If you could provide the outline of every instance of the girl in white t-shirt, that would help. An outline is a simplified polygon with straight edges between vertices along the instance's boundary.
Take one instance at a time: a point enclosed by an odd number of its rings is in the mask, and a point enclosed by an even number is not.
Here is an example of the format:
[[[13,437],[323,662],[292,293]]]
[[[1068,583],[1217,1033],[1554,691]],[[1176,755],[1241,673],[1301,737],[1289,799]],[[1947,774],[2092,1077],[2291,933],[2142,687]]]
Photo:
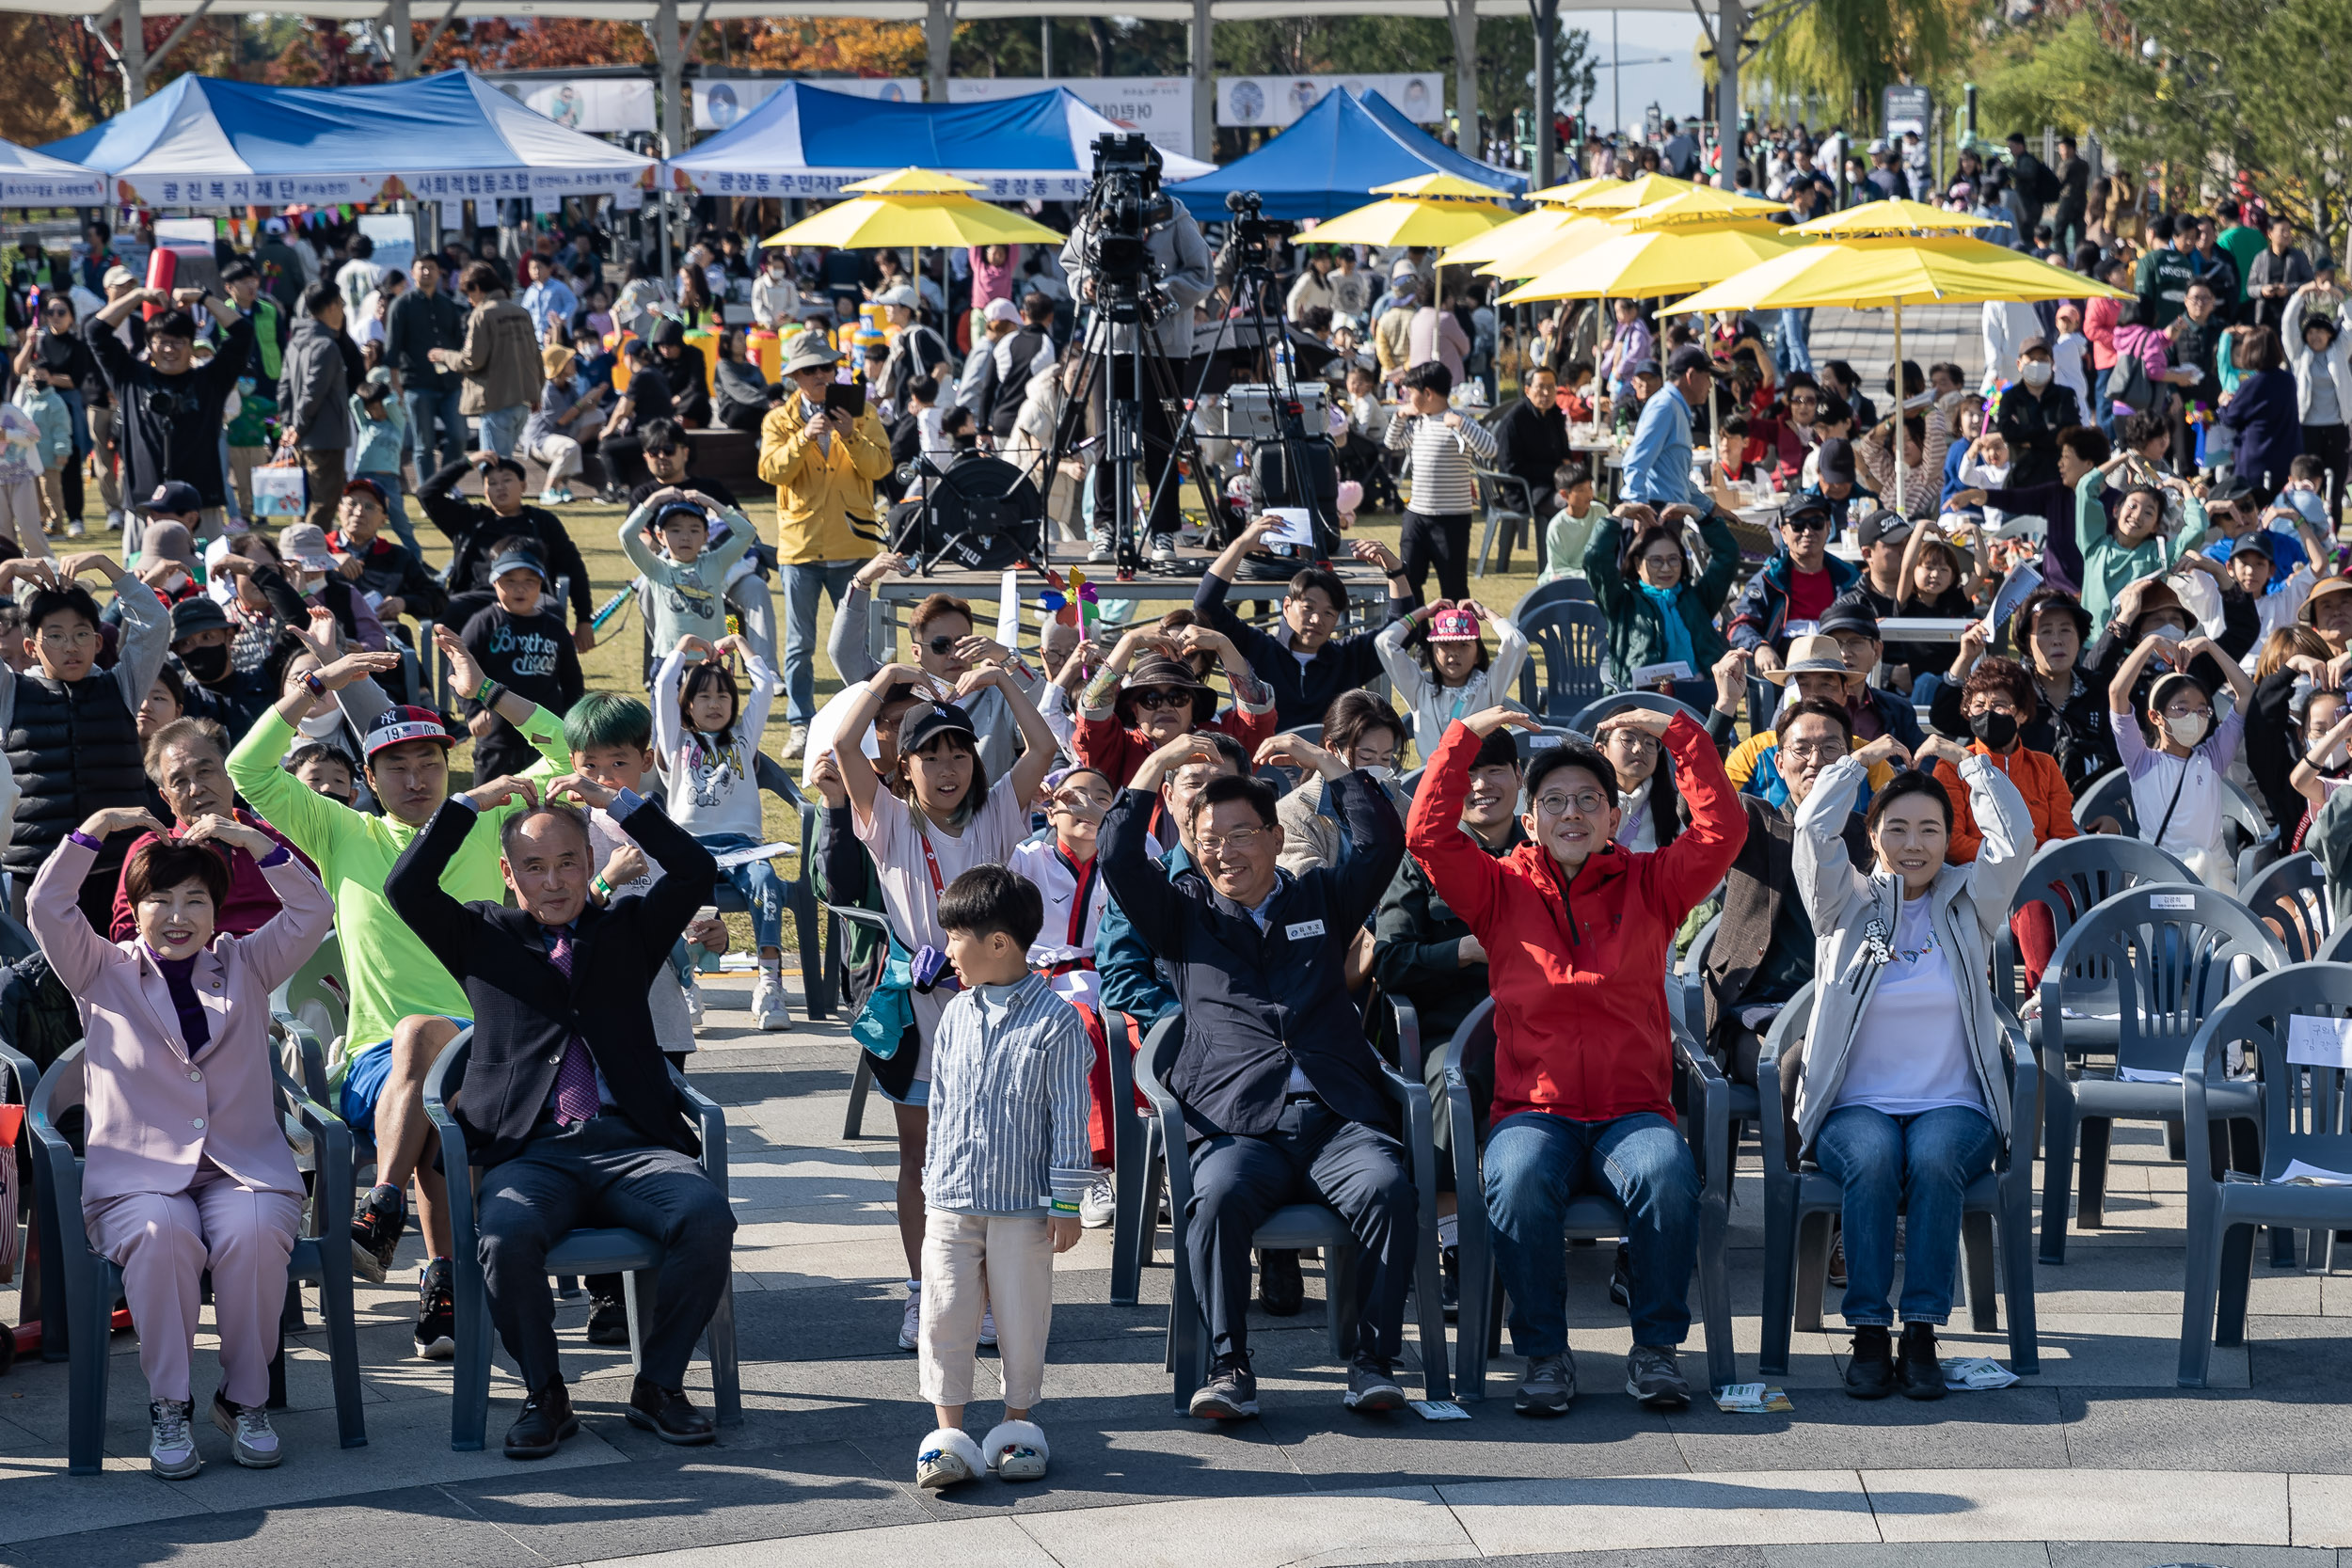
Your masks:
[[[947,937],[937,917],[938,898],[956,877],[977,864],[1005,864],[1028,832],[1029,809],[1057,753],[1054,734],[1014,677],[1001,665],[976,665],[951,690],[959,698],[993,686],[1002,692],[1025,748],[1002,781],[989,780],[971,720],[936,678],[915,666],[893,663],[877,670],[841,717],[834,747],[850,802],[855,834],[870,854],[891,930],[918,958],[927,947],[945,957]],[[909,1300],[899,1337],[900,1348],[914,1351],[919,1342],[920,1277],[924,1226],[922,1170],[928,1136],[930,1049],[939,1020],[954,990],[951,972],[944,972],[937,988],[909,993],[919,1049],[913,1082],[904,1097],[891,1095],[899,1142],[898,1221],[909,1269]],[[888,789],[875,770],[856,758],[890,689],[901,683],[934,700],[904,710],[899,719],[895,775]]]

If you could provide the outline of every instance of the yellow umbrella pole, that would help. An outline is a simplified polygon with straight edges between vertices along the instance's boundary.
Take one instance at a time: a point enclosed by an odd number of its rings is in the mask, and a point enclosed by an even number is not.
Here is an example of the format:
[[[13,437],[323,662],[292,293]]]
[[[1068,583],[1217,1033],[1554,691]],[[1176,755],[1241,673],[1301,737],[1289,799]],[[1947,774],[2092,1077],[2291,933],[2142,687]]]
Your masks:
[[[1893,301],[1893,349],[1894,364],[1892,377],[1895,388],[1897,428],[1889,432],[1895,479],[1895,511],[1906,515],[1902,423],[1908,386],[1903,368],[1902,329],[1902,303],[1899,294]]]

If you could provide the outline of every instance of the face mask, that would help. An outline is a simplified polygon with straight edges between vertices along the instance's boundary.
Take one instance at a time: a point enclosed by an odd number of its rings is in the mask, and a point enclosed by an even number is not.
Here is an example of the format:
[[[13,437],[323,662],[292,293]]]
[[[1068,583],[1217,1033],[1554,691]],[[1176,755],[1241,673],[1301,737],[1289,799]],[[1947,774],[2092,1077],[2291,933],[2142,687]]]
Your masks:
[[[2185,633],[2180,626],[2167,621],[2151,628],[2148,635],[2169,642],[2177,643],[2184,640]]]
[[[207,646],[192,647],[180,653],[181,663],[199,683],[209,684],[219,680],[230,672],[230,649],[225,645],[215,644]]]
[[[162,592],[168,594],[176,594],[187,586],[192,578],[184,572],[175,572],[162,584]]]
[[[2181,745],[2194,748],[2206,733],[2207,718],[2201,714],[2168,717],[2165,721],[2166,729],[2172,739]]]
[[[303,735],[311,739],[324,739],[339,731],[342,724],[342,716],[339,706],[332,706],[322,714],[305,717],[297,721],[297,726]]]
[[[2021,367],[2021,378],[2027,386],[2037,388],[2044,387],[2054,378],[2054,365],[2043,361],[2026,361]]]
[[[1389,766],[1376,765],[1364,767],[1360,770],[1374,782],[1383,784],[1392,781],[1398,776],[1395,768]]]
[[[2006,752],[2017,737],[2018,724],[2015,715],[1994,711],[1987,711],[1973,717],[1969,722],[1975,737],[1994,752]]]

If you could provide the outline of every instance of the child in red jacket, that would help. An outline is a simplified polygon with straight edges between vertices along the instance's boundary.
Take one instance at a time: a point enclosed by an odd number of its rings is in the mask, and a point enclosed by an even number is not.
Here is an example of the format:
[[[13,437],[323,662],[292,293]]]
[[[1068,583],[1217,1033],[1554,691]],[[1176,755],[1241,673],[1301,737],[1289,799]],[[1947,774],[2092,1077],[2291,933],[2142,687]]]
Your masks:
[[[1516,1405],[1525,1415],[1563,1415],[1576,1389],[1565,1333],[1564,1210],[1580,1190],[1603,1189],[1626,1209],[1632,1272],[1628,1391],[1648,1408],[1680,1409],[1691,1397],[1675,1357],[1691,1326],[1686,1293],[1695,1263],[1699,1180],[1670,1101],[1674,1053],[1663,985],[1676,928],[1725,874],[1746,836],[1746,818],[1711,741],[1689,718],[1642,711],[1622,717],[1663,739],[1691,808],[1691,826],[1663,850],[1633,854],[1614,844],[1619,816],[1613,768],[1581,740],[1538,752],[1526,771],[1524,826],[1532,842],[1494,860],[1463,835],[1458,824],[1471,765],[1485,737],[1502,725],[1538,726],[1530,716],[1498,706],[1453,724],[1426,769],[1407,823],[1407,845],[1440,896],[1467,922],[1487,953],[1496,1024],[1494,1118],[1485,1155],[1485,1188],[1516,1349],[1528,1359]]]

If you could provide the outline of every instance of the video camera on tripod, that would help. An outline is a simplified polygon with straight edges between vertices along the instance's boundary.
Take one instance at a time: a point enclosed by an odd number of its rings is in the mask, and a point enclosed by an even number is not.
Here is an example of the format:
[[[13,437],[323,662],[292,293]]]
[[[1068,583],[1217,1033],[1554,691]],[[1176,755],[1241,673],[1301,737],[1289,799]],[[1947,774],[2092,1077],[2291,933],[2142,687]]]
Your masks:
[[[1173,216],[1173,199],[1160,187],[1161,154],[1142,134],[1103,134],[1094,141],[1092,181],[1081,220],[1086,235],[1083,259],[1095,283],[1096,301],[1112,322],[1127,325],[1157,317],[1162,304],[1148,246],[1149,231]]]

